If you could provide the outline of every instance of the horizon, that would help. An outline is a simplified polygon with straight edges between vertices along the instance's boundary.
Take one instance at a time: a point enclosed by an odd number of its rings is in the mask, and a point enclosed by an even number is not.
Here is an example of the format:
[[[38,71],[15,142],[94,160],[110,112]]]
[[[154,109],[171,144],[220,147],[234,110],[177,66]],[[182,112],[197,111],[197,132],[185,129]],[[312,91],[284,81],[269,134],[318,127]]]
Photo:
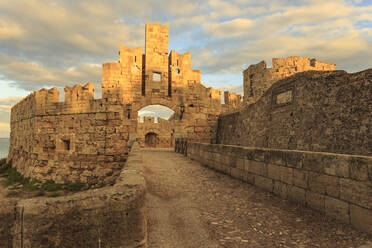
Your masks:
[[[52,1],[36,0],[31,3],[25,0],[1,1],[0,6],[0,75],[0,138],[9,138],[10,107],[33,91],[43,88],[58,87],[63,97],[63,87],[90,82],[94,83],[98,98],[100,93],[101,75],[101,64],[117,60],[120,43],[131,48],[140,46],[144,47],[145,22],[169,24],[169,52],[173,49],[180,53],[191,51],[191,68],[201,70],[202,82],[205,86],[242,94],[243,78],[241,72],[250,65],[265,60],[270,68],[272,58],[295,56],[315,58],[321,61],[337,64],[337,70],[344,70],[350,73],[372,68],[372,2],[368,0],[332,0],[325,3],[319,0],[287,1],[264,1],[260,2],[236,0],[232,1],[210,0],[202,4],[197,1],[165,1],[158,3],[154,1],[138,2],[134,3],[129,1],[119,4],[115,1],[102,2],[98,1]],[[23,6],[22,10],[16,6]],[[157,114],[154,108],[153,113]]]

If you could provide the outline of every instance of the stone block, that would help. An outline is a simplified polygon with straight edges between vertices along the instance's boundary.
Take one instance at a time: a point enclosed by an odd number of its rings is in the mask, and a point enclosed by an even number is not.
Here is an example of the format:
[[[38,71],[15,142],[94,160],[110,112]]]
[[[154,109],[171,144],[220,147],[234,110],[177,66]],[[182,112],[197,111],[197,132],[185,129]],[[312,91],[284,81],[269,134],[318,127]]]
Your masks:
[[[269,178],[276,180],[280,180],[280,170],[281,172],[280,167],[282,167],[274,164],[267,164],[267,166],[268,174],[267,174]]]
[[[267,151],[260,149],[255,149],[253,155],[253,160],[256,161],[261,162],[265,162],[265,158]]]
[[[273,190],[273,180],[268,178],[257,175],[255,175],[255,185],[260,188],[270,192],[274,191]]]
[[[292,168],[281,166],[280,169],[280,181],[281,181],[287,184],[292,185],[293,183],[293,168]]]
[[[245,165],[244,167],[244,161],[246,160],[239,158],[238,158],[236,163],[236,167],[239,169],[244,170]]]
[[[340,180],[338,177],[330,176],[325,176],[326,192],[327,195],[337,198],[339,198],[340,192]]]
[[[340,186],[339,179],[338,177],[330,176],[313,172],[308,172],[308,185],[309,189],[313,192],[316,192],[320,194],[325,194],[338,198],[340,193]]]
[[[244,179],[244,181],[253,185],[255,184],[255,175],[248,172],[249,171],[243,171],[245,172],[244,177],[243,181]]]
[[[270,150],[266,152],[267,156],[267,162],[275,165],[279,165],[284,166],[286,165],[285,158],[285,153],[281,152],[283,151],[274,150]]]
[[[307,206],[318,211],[323,212],[325,211],[325,196],[320,194],[309,191],[306,191],[306,200]]]
[[[287,198],[291,201],[305,205],[306,203],[306,192],[304,189],[291,185],[293,186],[288,185],[287,189],[287,193],[288,197]]]
[[[326,156],[322,155],[324,154],[318,153],[307,152],[303,154],[303,168],[307,170],[315,172],[322,173],[324,172],[324,167],[323,158]]]
[[[285,151],[284,153],[283,151],[285,161],[287,166],[290,167],[302,168],[303,164],[303,152],[293,151]]]
[[[348,156],[340,155],[328,155],[327,160],[325,160],[324,168],[324,172],[329,175],[347,178],[349,177],[349,160]]]
[[[300,169],[293,168],[293,184],[296,186],[306,189],[308,188],[308,171]]]
[[[279,181],[275,180],[274,182],[273,193],[278,196],[282,198],[283,199],[287,199],[287,190],[288,192],[287,187],[288,187],[287,184],[283,183]]]
[[[230,173],[231,173],[230,175],[235,178],[243,180],[243,174],[244,176],[243,172],[245,171],[237,168],[231,168]]]
[[[263,162],[253,161],[252,159],[249,164],[248,171],[254,174],[263,176],[267,175],[267,165]]]
[[[360,206],[365,208],[372,209],[372,183],[368,181],[364,181],[362,182],[349,179],[345,179],[341,178],[340,181],[340,199]]]
[[[350,223],[349,208],[349,203],[346,202],[332,197],[325,196],[325,214],[328,216],[332,217],[345,223]]]
[[[363,208],[359,206],[353,205],[355,204],[350,204],[350,221],[353,226],[362,231],[367,233],[372,234],[372,210],[370,209]]]
[[[353,179],[360,181],[363,181],[368,180],[368,164],[371,163],[372,163],[372,160],[367,158],[360,157],[356,157],[352,156],[349,161],[350,163],[350,178]]]
[[[308,172],[308,186],[311,191],[314,192],[321,194],[325,194],[326,190],[326,175],[321,174],[314,172]]]

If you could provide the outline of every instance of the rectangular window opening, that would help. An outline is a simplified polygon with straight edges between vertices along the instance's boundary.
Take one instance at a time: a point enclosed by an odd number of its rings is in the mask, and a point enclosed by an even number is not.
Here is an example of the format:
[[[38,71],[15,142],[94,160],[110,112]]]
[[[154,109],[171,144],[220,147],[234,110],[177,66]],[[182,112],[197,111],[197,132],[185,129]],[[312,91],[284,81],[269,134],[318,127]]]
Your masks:
[[[157,72],[153,72],[153,81],[160,82],[161,80],[161,73]]]

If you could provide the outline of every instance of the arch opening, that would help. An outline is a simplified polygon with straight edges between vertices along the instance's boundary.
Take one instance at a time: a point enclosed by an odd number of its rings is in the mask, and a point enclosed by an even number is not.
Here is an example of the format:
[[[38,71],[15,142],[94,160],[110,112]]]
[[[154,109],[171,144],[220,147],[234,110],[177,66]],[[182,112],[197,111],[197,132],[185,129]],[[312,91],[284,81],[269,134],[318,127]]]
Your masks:
[[[165,106],[161,105],[149,105],[138,110],[137,133],[137,139],[141,147],[160,148],[168,148],[173,147],[174,143],[175,117],[174,119],[175,111]]]
[[[159,146],[159,135],[153,132],[150,132],[145,135],[145,139],[144,144],[145,142],[145,147],[148,147],[155,148]]]

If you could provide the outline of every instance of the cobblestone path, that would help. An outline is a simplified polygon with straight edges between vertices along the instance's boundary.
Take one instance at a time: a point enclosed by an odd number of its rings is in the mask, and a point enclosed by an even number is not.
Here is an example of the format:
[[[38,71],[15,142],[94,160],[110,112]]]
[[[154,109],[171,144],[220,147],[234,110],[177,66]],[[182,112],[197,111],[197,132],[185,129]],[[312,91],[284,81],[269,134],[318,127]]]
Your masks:
[[[162,248],[247,247],[294,247],[298,248],[311,247],[322,247],[347,248],[355,247],[368,248],[372,247],[372,237],[357,231],[351,227],[325,217],[313,211],[288,202],[240,181],[214,171],[169,150],[162,149],[144,150],[144,171],[148,189],[146,200],[148,214],[149,248]]]

